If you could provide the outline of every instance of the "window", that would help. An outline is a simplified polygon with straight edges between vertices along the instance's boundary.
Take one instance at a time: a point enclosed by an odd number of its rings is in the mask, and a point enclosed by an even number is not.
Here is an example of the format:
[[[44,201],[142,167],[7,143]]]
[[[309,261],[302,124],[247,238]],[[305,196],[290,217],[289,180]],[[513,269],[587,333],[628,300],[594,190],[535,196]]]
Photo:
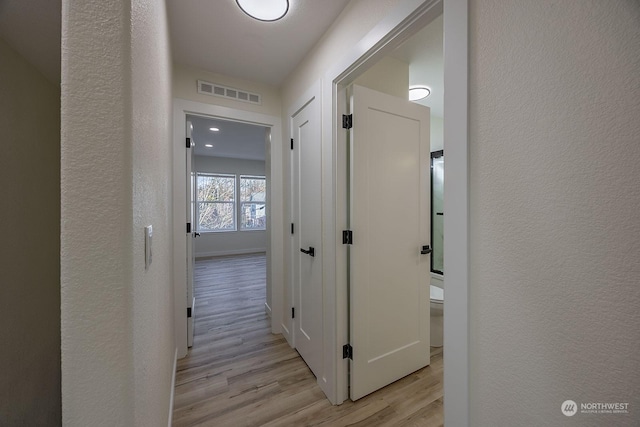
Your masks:
[[[197,214],[198,218],[197,227],[198,231],[236,231],[236,212],[235,207],[236,195],[236,177],[232,175],[197,173]]]
[[[251,176],[240,176],[240,230],[264,230],[266,227],[266,207],[265,203],[266,187],[266,182],[265,177]]]
[[[239,231],[266,230],[266,180],[264,176],[249,176],[241,175],[238,180],[236,175],[227,174],[205,173],[197,172],[196,177],[196,201],[195,205],[197,221],[195,230],[205,232],[238,231],[237,222],[240,224]],[[236,197],[236,186],[240,188]]]

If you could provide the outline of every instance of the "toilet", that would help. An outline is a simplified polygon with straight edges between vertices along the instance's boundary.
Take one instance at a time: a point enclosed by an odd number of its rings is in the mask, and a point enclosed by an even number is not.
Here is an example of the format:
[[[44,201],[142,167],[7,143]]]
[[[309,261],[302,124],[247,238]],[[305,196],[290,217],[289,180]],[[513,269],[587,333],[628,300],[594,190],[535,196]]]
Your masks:
[[[430,284],[430,345],[433,347],[443,347],[443,313],[444,289]]]

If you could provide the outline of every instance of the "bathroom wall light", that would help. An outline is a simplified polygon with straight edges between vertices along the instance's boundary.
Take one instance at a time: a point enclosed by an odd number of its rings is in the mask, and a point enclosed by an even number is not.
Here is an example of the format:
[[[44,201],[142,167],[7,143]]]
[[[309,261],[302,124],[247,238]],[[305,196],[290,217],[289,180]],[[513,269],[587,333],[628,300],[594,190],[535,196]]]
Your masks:
[[[276,21],[285,16],[289,9],[289,0],[235,0],[243,12],[255,19],[268,22]]]
[[[409,91],[409,100],[411,101],[415,101],[423,99],[429,96],[431,92],[430,88],[426,86],[420,85],[416,85],[414,86],[410,86]]]

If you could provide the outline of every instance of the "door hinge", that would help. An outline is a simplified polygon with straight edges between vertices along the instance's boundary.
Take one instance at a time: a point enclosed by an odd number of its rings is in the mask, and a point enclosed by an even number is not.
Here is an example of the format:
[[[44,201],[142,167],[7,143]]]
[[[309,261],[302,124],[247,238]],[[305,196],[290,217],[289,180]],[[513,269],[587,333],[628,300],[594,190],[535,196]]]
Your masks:
[[[291,233],[293,236],[294,232],[294,223],[291,223]]]
[[[343,244],[347,244],[349,245],[353,244],[353,234],[351,230],[343,230]]]
[[[191,318],[192,316],[192,309],[191,307],[187,307],[187,318]]]
[[[186,141],[186,148],[190,148],[192,147],[191,138],[188,138],[187,136]]]
[[[191,233],[191,223],[189,222],[190,223],[186,223],[186,233]]]
[[[346,115],[343,114],[342,117],[342,127],[345,129],[351,129],[353,125],[353,119],[352,114]]]
[[[292,137],[290,141],[291,143],[291,150],[295,149],[294,148],[294,140]]]
[[[295,309],[293,306],[291,309],[291,318],[294,319],[295,317]]]
[[[348,359],[346,358],[353,360],[353,350],[351,345],[349,344],[345,344],[343,347],[343,359]]]

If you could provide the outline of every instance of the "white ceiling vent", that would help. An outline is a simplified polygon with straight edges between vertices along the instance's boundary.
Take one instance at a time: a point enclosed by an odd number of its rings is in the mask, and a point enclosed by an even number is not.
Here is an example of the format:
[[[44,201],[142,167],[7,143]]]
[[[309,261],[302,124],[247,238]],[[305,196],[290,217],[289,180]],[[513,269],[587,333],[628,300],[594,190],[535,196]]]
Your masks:
[[[261,95],[259,94],[221,85],[200,80],[197,80],[198,93],[226,98],[249,103],[261,105]]]

